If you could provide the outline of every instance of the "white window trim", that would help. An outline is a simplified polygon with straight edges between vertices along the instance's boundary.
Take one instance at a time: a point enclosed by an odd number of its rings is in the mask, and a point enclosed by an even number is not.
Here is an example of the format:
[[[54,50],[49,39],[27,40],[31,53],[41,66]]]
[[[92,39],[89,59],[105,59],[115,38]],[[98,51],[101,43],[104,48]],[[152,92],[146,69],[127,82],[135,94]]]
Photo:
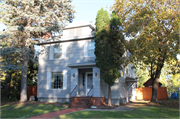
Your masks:
[[[88,53],[88,57],[95,57],[95,53],[94,56],[89,56],[89,43],[95,42],[94,43],[96,42],[93,40],[92,40],[88,42],[88,51],[87,49]],[[95,47],[94,50],[95,52]]]
[[[50,46],[49,56],[49,60],[54,60],[66,59],[66,49],[65,44],[54,44]],[[54,49],[52,48],[56,45],[58,45],[62,46],[62,57],[60,58],[56,58],[54,59]]]
[[[63,76],[63,84],[62,88],[54,88],[50,87],[50,89],[55,89],[60,90],[58,89],[62,90],[64,85],[64,77],[63,72],[51,72],[51,79],[50,80],[52,81],[52,74],[55,73],[61,73]],[[50,83],[52,84],[52,82]]]
[[[93,40],[89,41],[85,41],[84,48],[84,57],[96,57],[94,53],[94,56],[89,56],[89,43],[94,42],[95,44],[95,41]],[[94,50],[95,52],[95,49]]]
[[[64,71],[56,71],[58,72],[62,72],[63,74],[63,88],[61,89],[52,89],[51,87],[52,73],[53,72],[47,72],[47,80],[46,89],[49,90],[67,90],[67,70],[62,70]]]

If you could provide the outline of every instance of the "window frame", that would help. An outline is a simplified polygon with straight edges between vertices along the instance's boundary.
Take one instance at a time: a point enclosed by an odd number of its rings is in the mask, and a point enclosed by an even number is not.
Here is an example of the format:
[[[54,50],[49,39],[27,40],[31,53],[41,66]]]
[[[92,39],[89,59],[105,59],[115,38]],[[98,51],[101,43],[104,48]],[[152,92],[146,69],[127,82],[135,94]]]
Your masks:
[[[62,90],[63,88],[63,84],[64,82],[63,77],[64,79],[63,74],[63,72],[51,72],[51,79],[50,83],[51,83],[50,89],[55,90]],[[53,82],[52,79],[53,81],[53,73],[60,73],[62,78],[61,81],[62,79],[62,88],[51,88],[55,86],[54,85],[52,87],[52,83],[53,85],[54,83],[56,79],[55,78]]]
[[[59,45],[54,45],[53,48],[53,59],[56,59],[54,60],[58,59],[62,59],[63,57],[63,48],[62,44],[57,44]],[[61,53],[60,51],[61,55],[61,56],[57,58],[55,58],[55,52],[54,48],[56,47],[60,47],[61,49]],[[57,52],[57,54],[58,54],[58,53]]]
[[[89,49],[89,45],[90,43],[94,43],[94,52],[95,50],[95,42],[96,41],[92,40],[88,42],[87,49],[87,56],[90,57],[95,57],[95,54],[92,56],[89,55],[89,51],[93,49]]]
[[[54,44],[50,45],[49,52],[49,60],[57,60],[66,59],[66,44],[62,43],[57,43],[59,44]],[[55,52],[54,51],[56,50],[54,50],[56,46],[61,47],[61,53],[60,51],[61,55],[62,56],[55,58],[54,59]]]

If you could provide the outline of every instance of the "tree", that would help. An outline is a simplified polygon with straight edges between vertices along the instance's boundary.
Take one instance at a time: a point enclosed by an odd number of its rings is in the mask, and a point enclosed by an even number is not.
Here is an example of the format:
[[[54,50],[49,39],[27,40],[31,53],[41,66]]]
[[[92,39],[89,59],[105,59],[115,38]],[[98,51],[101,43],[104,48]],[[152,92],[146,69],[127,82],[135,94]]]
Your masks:
[[[171,59],[177,60],[176,56],[180,50],[179,49],[179,40],[178,42],[179,34],[178,35],[180,23],[179,22],[180,17],[179,8],[179,1],[175,0],[145,0],[147,1],[141,0],[129,0],[125,1],[121,0],[116,0],[114,5],[112,9],[114,9],[120,18],[122,18],[123,24],[123,30],[126,36],[130,38],[125,47],[133,54],[131,58],[131,62],[137,63],[142,61],[145,64],[150,66],[149,68],[151,73],[152,85],[152,97],[151,101],[156,103],[157,99],[157,92],[160,75],[165,62],[170,63]]]
[[[28,63],[30,56],[30,49],[29,47],[33,42],[31,38],[38,38],[42,37],[43,33],[48,32],[60,32],[66,24],[74,18],[74,6],[70,3],[73,1],[69,0],[30,0],[32,1],[26,0],[3,0],[3,3],[0,4],[1,9],[5,12],[1,12],[2,20],[8,25],[7,30],[2,33],[0,37],[6,39],[6,42],[11,42],[10,44],[12,43],[19,44],[14,46],[3,48],[3,53],[7,54],[7,60],[3,62],[2,67],[2,69],[6,70],[13,69],[21,69],[22,71],[21,88],[21,101],[26,101],[27,99],[26,93],[27,81],[27,69]],[[17,54],[22,54],[18,57]],[[13,54],[10,53],[13,52]]]
[[[32,86],[33,85],[37,86],[38,74],[38,60],[36,56],[35,60],[29,60],[28,64],[28,68],[27,81],[27,85]]]
[[[95,41],[95,53],[96,57],[95,62],[96,60],[96,66],[101,69],[103,79],[108,85],[108,105],[110,106],[112,105],[111,100],[111,87],[120,76],[119,70],[121,70],[123,61],[121,60],[124,53],[124,48],[122,44],[123,35],[118,33],[121,25],[121,22],[119,18],[115,13],[116,12],[112,12],[111,17],[111,19],[109,19],[109,17],[108,12],[103,10],[103,8],[101,8],[98,12],[96,17],[96,21],[95,26],[96,24]]]
[[[135,72],[135,74],[138,78],[137,86],[140,87],[144,87],[143,83],[144,84],[148,79],[149,81],[150,76],[149,78],[149,73],[147,67],[146,69],[146,65],[141,64],[137,64],[139,65],[136,65]],[[143,69],[141,65],[143,65],[144,68]]]
[[[2,95],[2,100],[8,100],[12,101],[19,100],[20,98],[21,82],[22,71],[17,69],[15,70],[14,70],[8,69],[10,70],[6,70],[6,72],[1,70],[2,73],[4,73],[4,75],[1,75],[1,81],[2,91],[1,89]],[[37,81],[37,73],[38,67],[37,62],[37,58],[28,60],[28,66],[27,85],[36,85]],[[6,61],[6,56],[14,56],[12,55],[8,55],[4,53],[3,53],[1,60],[2,59]],[[30,53],[34,56],[34,49],[32,45]],[[5,41],[2,41],[2,45],[3,49],[5,45],[4,42]],[[11,54],[15,54],[13,53],[17,51],[11,51]],[[10,60],[14,63],[17,63],[12,61],[16,61],[14,60]],[[20,54],[16,54],[19,56],[20,56]],[[3,61],[2,61],[3,63],[5,62]],[[16,64],[17,66],[19,65],[17,64]],[[2,51],[4,52],[4,50]]]

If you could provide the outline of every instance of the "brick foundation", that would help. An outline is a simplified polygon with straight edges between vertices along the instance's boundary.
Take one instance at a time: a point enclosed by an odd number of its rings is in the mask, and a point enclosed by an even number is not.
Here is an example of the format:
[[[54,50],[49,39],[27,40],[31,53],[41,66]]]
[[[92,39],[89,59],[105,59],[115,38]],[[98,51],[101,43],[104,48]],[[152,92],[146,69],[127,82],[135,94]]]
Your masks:
[[[92,97],[91,100],[91,105],[98,106],[102,106],[100,105],[105,104],[105,97]]]

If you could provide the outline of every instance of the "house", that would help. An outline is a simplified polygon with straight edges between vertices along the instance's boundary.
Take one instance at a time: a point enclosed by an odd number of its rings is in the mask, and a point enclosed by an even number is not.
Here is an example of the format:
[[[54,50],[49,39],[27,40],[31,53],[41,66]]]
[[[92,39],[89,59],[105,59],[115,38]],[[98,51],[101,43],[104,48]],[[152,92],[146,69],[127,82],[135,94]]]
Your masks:
[[[94,36],[95,27],[92,23],[83,21],[78,21],[80,22],[72,23],[65,27],[63,31],[63,35],[60,37],[55,37],[40,41],[38,44],[40,47],[39,61],[38,78],[38,86],[37,93],[38,101],[63,102],[69,102],[76,98],[69,98],[72,97],[80,98],[87,97],[92,97],[93,101],[93,105],[100,105],[104,103],[104,100],[107,104],[108,96],[108,86],[102,78],[102,74],[99,68],[96,67],[94,51],[95,47]],[[135,91],[136,85],[133,83],[136,82],[135,77],[134,70],[131,70],[132,63],[121,71],[121,76],[112,87],[112,103],[116,105],[127,103],[130,99],[134,100],[135,98]],[[125,55],[129,55],[131,53],[126,52]],[[85,98],[88,100],[90,98]]]
[[[146,81],[143,85],[146,87],[152,87],[152,79],[150,77],[150,79]],[[160,83],[159,81],[158,87],[161,87],[162,85],[161,81]]]

